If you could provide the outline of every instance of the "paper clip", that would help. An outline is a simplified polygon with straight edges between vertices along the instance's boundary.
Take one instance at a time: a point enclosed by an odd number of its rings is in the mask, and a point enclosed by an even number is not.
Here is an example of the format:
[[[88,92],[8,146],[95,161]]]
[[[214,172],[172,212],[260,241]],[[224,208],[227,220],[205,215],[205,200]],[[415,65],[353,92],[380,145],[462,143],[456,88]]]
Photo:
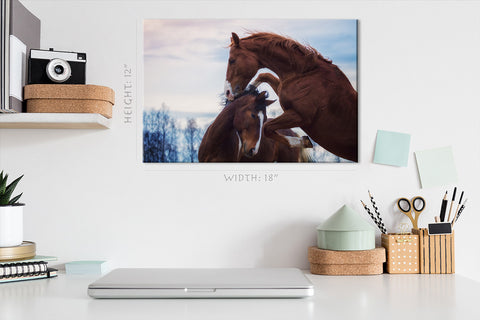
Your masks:
[[[411,233],[407,230],[409,230],[409,224],[407,223],[401,223],[399,227],[400,233],[401,234],[408,234]]]

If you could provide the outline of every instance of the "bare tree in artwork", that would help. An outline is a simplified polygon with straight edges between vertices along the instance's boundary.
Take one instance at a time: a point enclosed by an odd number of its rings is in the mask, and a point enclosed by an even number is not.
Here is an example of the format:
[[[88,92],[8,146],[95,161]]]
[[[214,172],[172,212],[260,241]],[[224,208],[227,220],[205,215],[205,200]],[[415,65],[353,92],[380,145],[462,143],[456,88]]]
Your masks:
[[[200,130],[195,119],[191,118],[188,119],[186,128],[184,129],[185,149],[185,161],[190,162],[198,162],[198,149],[201,139]]]
[[[174,118],[171,117],[168,107],[164,104],[162,104],[162,110],[152,110],[144,112],[144,162],[178,162],[179,152],[177,144],[178,136],[178,129]]]

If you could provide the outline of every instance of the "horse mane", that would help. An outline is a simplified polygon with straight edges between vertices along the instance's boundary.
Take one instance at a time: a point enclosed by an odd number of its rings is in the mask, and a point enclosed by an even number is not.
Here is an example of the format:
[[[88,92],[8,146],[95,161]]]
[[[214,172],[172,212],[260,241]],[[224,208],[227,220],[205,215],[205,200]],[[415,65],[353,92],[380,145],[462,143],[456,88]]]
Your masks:
[[[224,103],[224,107],[226,107],[241,97],[248,95],[253,95],[254,97],[258,97],[261,93],[256,86],[252,85],[250,85],[232,101],[229,100],[225,98]],[[269,96],[268,92],[266,92],[265,97],[264,103],[259,105],[255,105],[255,109],[259,111],[265,111],[266,107],[266,101],[265,101],[268,97]]]
[[[332,61],[322,56],[316,49],[309,45],[304,45],[288,37],[278,35],[278,34],[266,32],[248,32],[249,36],[241,39],[246,40],[259,41],[266,42],[265,51],[269,51],[273,48],[278,47],[285,50],[298,54],[305,57],[313,63],[318,59],[327,63],[331,64]]]

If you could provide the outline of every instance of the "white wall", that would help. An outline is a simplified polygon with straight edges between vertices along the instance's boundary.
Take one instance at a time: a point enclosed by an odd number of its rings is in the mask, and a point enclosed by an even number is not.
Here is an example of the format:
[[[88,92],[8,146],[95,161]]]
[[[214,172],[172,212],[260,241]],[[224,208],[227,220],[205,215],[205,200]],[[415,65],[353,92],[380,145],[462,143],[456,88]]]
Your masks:
[[[154,2],[126,1],[24,1],[26,6],[42,19],[42,46],[88,52],[89,57],[87,75],[88,82],[113,87],[118,95],[111,130],[40,130],[0,129],[0,167],[15,175],[26,173],[19,189],[24,190],[26,239],[37,241],[38,253],[57,256],[63,261],[86,259],[108,259],[114,266],[211,267],[234,266],[293,266],[307,268],[306,247],[315,244],[315,227],[344,204],[349,204],[368,220],[358,200],[368,200],[367,189],[373,191],[391,230],[403,219],[394,208],[394,201],[401,196],[424,195],[428,207],[419,221],[424,227],[439,211],[441,199],[447,187],[420,189],[413,151],[452,145],[460,181],[457,186],[466,191],[470,203],[456,229],[456,272],[479,281],[480,253],[476,233],[480,226],[478,181],[480,169],[478,103],[480,60],[480,37],[479,2],[439,1],[303,1],[158,1]],[[217,166],[185,165],[148,166],[141,163],[141,58],[141,40],[137,29],[142,18],[338,18],[359,19],[360,164],[354,165],[221,165]],[[377,129],[412,133],[411,153],[407,169],[372,164]],[[124,64],[133,67],[136,105],[134,124],[124,124],[123,83]],[[226,183],[224,173],[279,174],[273,183]]]

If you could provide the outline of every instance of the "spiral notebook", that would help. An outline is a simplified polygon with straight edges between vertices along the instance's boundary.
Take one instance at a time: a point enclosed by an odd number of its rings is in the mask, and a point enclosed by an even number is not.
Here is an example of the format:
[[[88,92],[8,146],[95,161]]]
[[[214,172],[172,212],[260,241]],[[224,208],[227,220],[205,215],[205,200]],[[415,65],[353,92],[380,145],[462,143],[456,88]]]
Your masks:
[[[57,270],[53,268],[48,268],[48,261],[56,260],[56,257],[46,256],[37,256],[33,258],[28,260],[13,261],[5,262],[0,262],[0,283],[16,281],[30,280],[37,279],[45,278],[49,278],[57,276]]]

